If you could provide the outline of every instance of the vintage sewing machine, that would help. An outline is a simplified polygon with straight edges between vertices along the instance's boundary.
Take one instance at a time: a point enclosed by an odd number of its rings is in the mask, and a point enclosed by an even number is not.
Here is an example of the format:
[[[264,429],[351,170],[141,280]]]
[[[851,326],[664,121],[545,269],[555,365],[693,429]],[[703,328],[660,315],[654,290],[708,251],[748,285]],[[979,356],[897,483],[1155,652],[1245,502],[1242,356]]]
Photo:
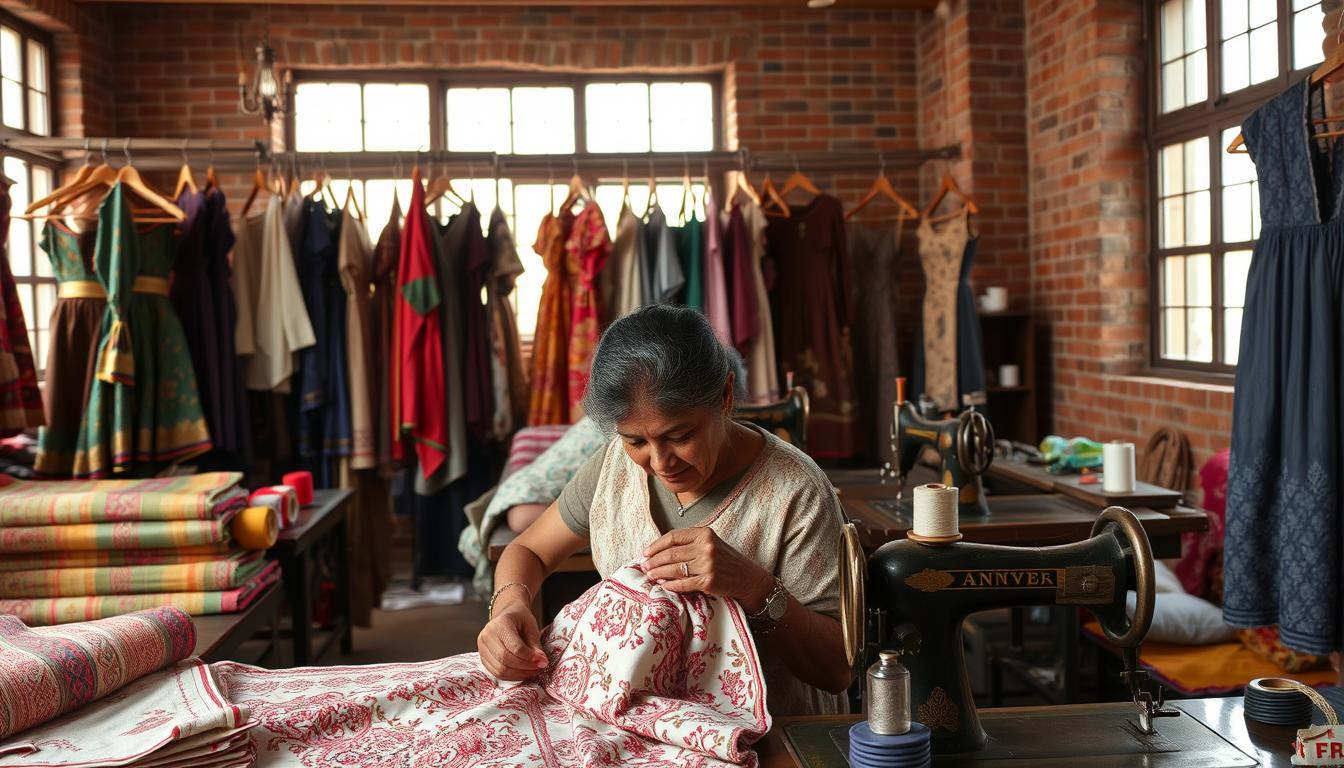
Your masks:
[[[897,401],[893,404],[892,443],[895,465],[889,473],[895,477],[898,487],[903,485],[925,445],[935,449],[941,458],[940,482],[959,489],[958,513],[960,517],[989,515],[989,510],[980,476],[991,466],[994,454],[994,434],[988,418],[970,407],[955,418],[937,420],[925,419],[905,396],[905,378],[897,378]]]
[[[1137,740],[1154,737],[1153,719],[1179,715],[1142,689],[1144,674],[1138,667],[1138,648],[1150,628],[1155,598],[1153,561],[1148,538],[1136,516],[1122,507],[1109,507],[1096,519],[1090,539],[1066,545],[1033,548],[964,543],[933,547],[906,540],[888,542],[865,560],[854,525],[847,524],[841,543],[841,619],[851,664],[864,655],[866,625],[878,649],[905,649],[902,661],[911,672],[911,716],[931,728],[934,753],[966,753],[984,749],[987,738],[976,710],[963,659],[962,622],[970,613],[1007,606],[1057,605],[1085,607],[1097,617],[1111,642],[1124,649],[1125,675],[1138,710],[1136,721],[1124,721]],[[1138,593],[1133,620],[1126,619],[1126,591],[1132,588]]]

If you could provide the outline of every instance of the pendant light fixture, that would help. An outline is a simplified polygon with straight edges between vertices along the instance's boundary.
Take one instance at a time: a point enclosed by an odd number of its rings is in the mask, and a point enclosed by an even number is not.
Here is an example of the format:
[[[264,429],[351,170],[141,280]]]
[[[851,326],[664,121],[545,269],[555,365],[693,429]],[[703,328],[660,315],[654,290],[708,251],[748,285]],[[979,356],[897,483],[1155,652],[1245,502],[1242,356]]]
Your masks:
[[[262,38],[256,47],[256,70],[250,81],[240,66],[239,79],[239,110],[245,114],[260,114],[267,125],[277,116],[285,114],[288,71],[282,79],[277,70],[275,51],[270,42],[270,10],[268,6],[266,17],[266,27]]]

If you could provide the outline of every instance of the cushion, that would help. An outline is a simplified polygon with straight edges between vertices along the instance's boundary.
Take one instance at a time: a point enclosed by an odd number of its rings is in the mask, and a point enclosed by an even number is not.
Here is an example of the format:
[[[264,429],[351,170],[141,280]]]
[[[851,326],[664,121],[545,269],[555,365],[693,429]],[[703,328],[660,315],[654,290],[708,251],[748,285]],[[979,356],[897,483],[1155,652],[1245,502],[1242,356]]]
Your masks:
[[[1148,639],[1155,642],[1189,645],[1201,645],[1228,641],[1236,638],[1236,630],[1223,621],[1221,609],[1201,598],[1183,593],[1165,592],[1156,595],[1154,615]],[[1135,592],[1129,591],[1126,603],[1127,615],[1133,616],[1136,599]]]
[[[1293,650],[1282,643],[1277,626],[1238,630],[1237,635],[1245,647],[1258,656],[1272,663],[1285,672],[1302,672],[1326,668],[1330,665],[1326,658]]]
[[[1186,592],[1180,580],[1170,567],[1160,560],[1154,560],[1155,584],[1155,590],[1158,594],[1169,593],[1182,593]]]

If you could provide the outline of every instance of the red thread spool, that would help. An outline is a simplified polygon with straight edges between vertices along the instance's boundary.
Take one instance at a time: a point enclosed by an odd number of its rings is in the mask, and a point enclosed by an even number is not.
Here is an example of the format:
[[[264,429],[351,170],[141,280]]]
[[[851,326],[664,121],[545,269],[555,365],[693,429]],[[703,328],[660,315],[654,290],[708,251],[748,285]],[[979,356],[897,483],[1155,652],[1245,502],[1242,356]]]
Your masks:
[[[300,506],[306,506],[312,504],[314,497],[312,473],[306,471],[299,471],[285,474],[282,479],[282,484],[291,486],[295,489]]]

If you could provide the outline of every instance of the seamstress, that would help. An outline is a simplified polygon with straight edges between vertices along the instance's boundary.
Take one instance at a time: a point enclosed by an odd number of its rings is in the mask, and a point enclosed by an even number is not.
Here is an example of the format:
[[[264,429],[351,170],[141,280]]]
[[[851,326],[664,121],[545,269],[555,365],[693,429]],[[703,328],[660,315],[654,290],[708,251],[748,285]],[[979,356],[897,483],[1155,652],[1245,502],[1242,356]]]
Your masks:
[[[557,500],[505,550],[496,566],[491,618],[477,639],[484,667],[501,679],[528,679],[547,665],[530,603],[545,578],[566,558],[588,546],[601,577],[629,563],[646,560],[647,573],[669,590],[684,593],[700,592],[738,600],[754,631],[766,679],[771,714],[826,714],[844,710],[842,694],[851,680],[838,619],[838,542],[841,524],[838,501],[825,475],[807,455],[774,435],[732,419],[735,381],[731,356],[702,314],[690,309],[653,304],[614,322],[603,336],[595,353],[584,404],[586,413],[614,437],[578,471]]]

